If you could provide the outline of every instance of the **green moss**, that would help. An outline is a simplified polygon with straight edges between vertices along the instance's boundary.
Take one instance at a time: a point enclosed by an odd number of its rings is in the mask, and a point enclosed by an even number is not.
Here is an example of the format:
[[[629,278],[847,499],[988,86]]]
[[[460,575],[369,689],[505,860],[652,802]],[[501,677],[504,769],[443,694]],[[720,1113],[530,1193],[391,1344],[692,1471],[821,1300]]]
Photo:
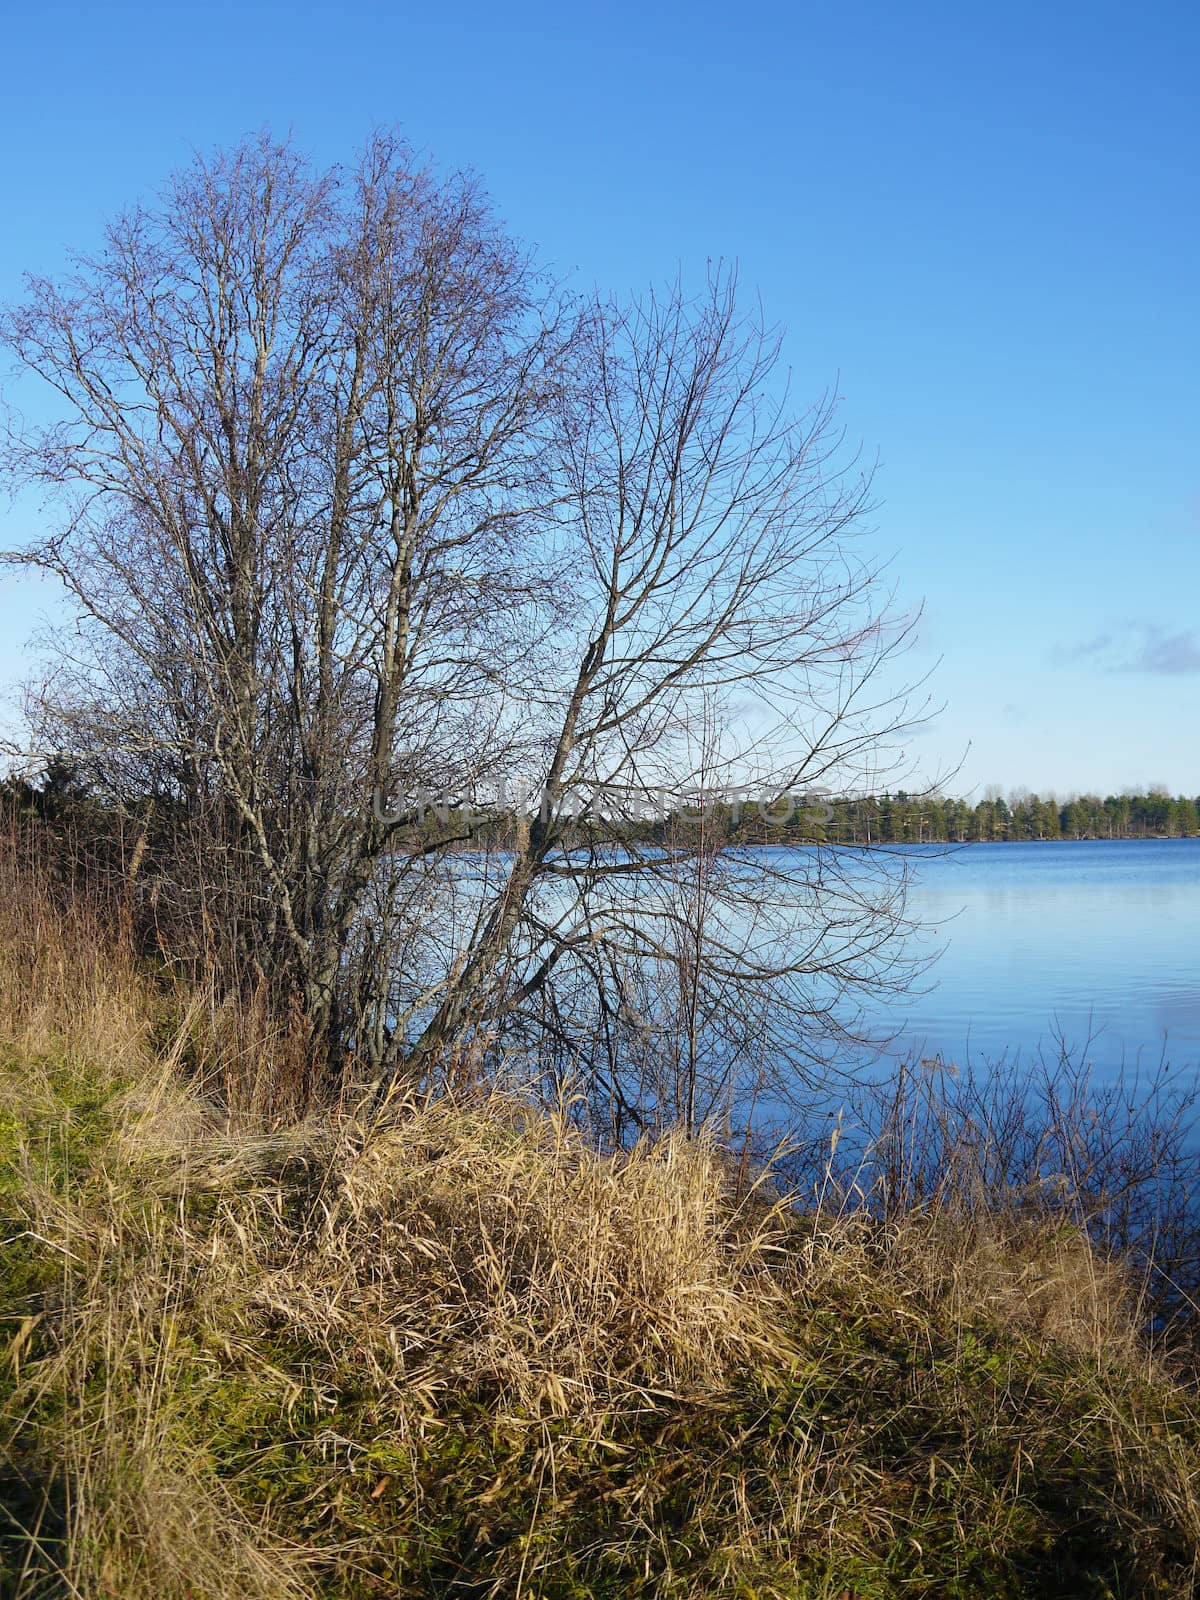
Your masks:
[[[79,1352],[77,1390],[19,1388],[12,1361],[3,1363],[0,1404],[10,1463],[2,1489],[20,1519],[65,1493],[54,1450],[65,1419],[131,1403],[142,1372],[170,1366],[161,1422],[185,1454],[228,1488],[254,1528],[313,1550],[312,1591],[327,1600],[444,1595],[583,1597],[742,1597],[746,1600],[879,1600],[902,1595],[967,1600],[1164,1600],[1191,1592],[1197,1548],[1172,1511],[1172,1474],[1200,1474],[1200,1408],[1186,1389],[1101,1369],[1098,1361],[985,1320],[945,1327],[932,1306],[861,1277],[796,1300],[787,1330],[795,1359],[746,1365],[712,1393],[616,1395],[571,1417],[515,1414],[482,1380],[438,1387],[401,1419],[353,1346],[333,1350],[300,1336],[251,1295],[217,1314],[186,1276],[205,1272],[206,1238],[224,1224],[212,1194],[192,1191],[170,1211],[148,1190],[121,1203],[187,1232],[180,1279],[147,1324],[137,1365],[110,1370],[101,1351]],[[44,1069],[48,1090],[0,1116],[0,1207],[11,1219],[0,1254],[0,1287],[10,1332],[28,1316],[45,1315],[21,1352],[26,1365],[48,1349],[69,1263],[21,1227],[24,1151],[41,1178],[66,1193],[81,1194],[114,1128],[113,1089],[96,1090],[68,1066]],[[280,1261],[308,1249],[321,1185],[310,1164],[295,1160],[272,1176]],[[15,1594],[15,1574],[29,1549],[0,1532],[0,1595]],[[137,1274],[136,1249],[113,1254],[110,1272]]]
[[[761,1372],[739,1392],[610,1415],[585,1431],[568,1419],[499,1418],[480,1397],[458,1396],[413,1437],[393,1438],[367,1395],[342,1397],[332,1410],[315,1398],[329,1393],[327,1377],[302,1360],[283,1369],[300,1390],[270,1390],[248,1372],[228,1373],[210,1387],[197,1423],[211,1439],[215,1464],[250,1508],[290,1538],[331,1550],[325,1595],[536,1593],[555,1600],[607,1595],[837,1596],[1064,1597],[1177,1594],[1191,1556],[1173,1537],[1152,1494],[1138,1507],[1113,1508],[1112,1491],[1119,1474],[1100,1376],[1045,1364],[1031,1349],[997,1349],[985,1328],[957,1366],[942,1357],[918,1366],[881,1315],[868,1341],[860,1321],[843,1349],[819,1316],[821,1363],[803,1373]],[[836,1547],[808,1527],[789,1539],[785,1525],[789,1491],[813,1470],[824,1494],[846,1481]],[[1043,1435],[1049,1418],[1062,1432],[1061,1448],[1014,1471],[1025,1439]],[[334,1551],[355,1545],[352,1577]],[[745,1537],[747,1526],[763,1530],[761,1548]],[[1155,1528],[1155,1550],[1142,1550],[1146,1528]]]

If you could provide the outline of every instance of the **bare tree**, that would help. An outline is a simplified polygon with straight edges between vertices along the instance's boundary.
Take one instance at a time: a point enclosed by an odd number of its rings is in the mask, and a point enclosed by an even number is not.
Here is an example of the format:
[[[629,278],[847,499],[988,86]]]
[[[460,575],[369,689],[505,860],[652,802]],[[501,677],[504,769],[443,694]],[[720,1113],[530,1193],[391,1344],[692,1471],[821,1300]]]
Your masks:
[[[355,173],[314,176],[293,152],[260,140],[183,174],[157,210],[130,212],[110,228],[105,248],[61,287],[37,279],[5,330],[20,358],[66,401],[65,423],[17,444],[16,464],[27,476],[65,492],[67,513],[58,532],[24,557],[58,576],[78,605],[84,630],[46,709],[61,742],[98,755],[107,782],[131,762],[135,786],[154,762],[160,783],[187,803],[210,794],[232,815],[247,872],[253,960],[302,994],[315,1030],[336,1045],[347,1031],[343,962],[370,883],[407,817],[382,822],[371,798],[413,774],[442,786],[468,784],[503,754],[511,717],[496,688],[536,620],[535,543],[544,514],[539,427],[554,404],[563,347],[556,309],[517,250],[500,234],[471,180],[437,183],[389,139],[375,140]]]
[[[879,608],[879,571],[852,546],[868,499],[865,477],[835,463],[840,443],[828,401],[795,420],[775,387],[779,341],[737,314],[732,278],[719,273],[696,302],[677,292],[624,310],[597,303],[585,326],[590,384],[572,399],[562,432],[563,531],[572,556],[573,605],[554,637],[556,670],[545,673],[538,704],[554,731],[532,785],[540,801],[445,992],[407,1058],[410,1071],[470,1028],[509,1033],[531,1003],[538,1017],[531,1036],[540,1056],[557,1028],[568,1057],[603,1039],[611,1094],[634,1101],[617,1083],[628,1055],[629,973],[642,983],[663,959],[706,991],[707,1043],[730,1047],[730,1032],[711,1026],[718,1013],[743,1034],[754,1018],[758,1080],[769,1062],[773,1093],[784,1096],[798,1068],[827,1070],[832,1048],[847,1044],[864,993],[902,986],[903,871],[814,848],[785,860],[725,849],[714,863],[707,840],[618,854],[563,849],[577,819],[617,796],[675,805],[736,783],[771,796],[875,775],[910,716],[885,671],[912,622],[889,622]],[[740,706],[718,745],[705,737],[712,705]],[[685,1120],[697,1118],[694,1038]],[[595,997],[588,1024],[579,1028],[580,992]],[[697,1031],[695,1004],[685,1010],[685,1035]],[[563,995],[576,996],[574,1022],[567,1023]],[[699,868],[704,876],[699,897],[688,891]],[[723,1093],[738,1058],[728,1053]]]
[[[71,751],[105,793],[145,797],[190,825],[197,860],[226,859],[221,917],[225,965],[298,1000],[335,1073],[355,1056],[384,1084],[522,1050],[602,1071],[614,1102],[645,1099],[629,1074],[648,1037],[630,997],[666,962],[690,984],[687,1122],[730,1102],[729,1072],[700,1106],[698,1058],[739,1017],[747,1061],[753,1032],[778,1077],[828,1060],[858,993],[893,982],[903,886],[889,873],[852,867],[816,839],[784,861],[677,833],[665,847],[565,849],[598,821],[610,833],[651,797],[668,808],[737,783],[767,795],[850,782],[876,767],[908,716],[886,671],[906,628],[889,624],[876,568],[855,552],[868,484],[841,452],[829,401],[793,418],[773,336],[737,312],[732,277],[718,272],[696,301],[676,290],[624,310],[599,299],[572,309],[498,226],[473,179],[437,179],[395,141],[377,137],[354,170],[314,173],[295,152],[263,138],[183,172],[156,206],[126,213],[62,285],[35,278],[2,329],[22,364],[57,393],[62,421],[10,440],[9,466],[58,497],[57,530],[17,558],[57,575],[76,604],[79,629],[60,643],[60,669],[32,708],[46,745]],[[502,814],[518,786],[538,797],[510,852],[465,854],[454,801]],[[719,707],[722,739],[696,739]],[[428,825],[432,795],[445,799],[442,827]]]

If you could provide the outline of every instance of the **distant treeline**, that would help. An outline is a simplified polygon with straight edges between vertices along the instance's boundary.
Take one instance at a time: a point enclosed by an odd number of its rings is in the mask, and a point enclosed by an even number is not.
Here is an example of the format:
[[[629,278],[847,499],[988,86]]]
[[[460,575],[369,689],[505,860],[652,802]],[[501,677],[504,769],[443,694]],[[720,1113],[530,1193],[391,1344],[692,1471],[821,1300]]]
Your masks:
[[[831,802],[832,818],[826,823],[826,836],[838,842],[974,842],[1076,839],[1125,839],[1194,836],[1200,834],[1200,797],[1172,796],[1160,791],[1106,796],[1086,795],[1065,801],[1033,794],[985,799],[976,803],[934,795],[915,796],[901,791],[894,795]]]
[[[1188,837],[1200,835],[1200,797],[1170,795],[1163,791],[1106,796],[1087,795],[1064,800],[1023,793],[972,802],[936,794],[913,794],[902,790],[882,796],[829,799],[793,809],[782,802],[743,800],[737,807],[718,803],[711,812],[718,833],[745,842],[824,841],[853,844],[943,842],[977,842]],[[685,817],[641,825],[636,831],[641,838],[667,844],[681,830],[697,825]]]
[[[589,838],[666,845],[695,841],[703,828],[713,839],[749,843],[829,842],[851,844],[1165,838],[1200,836],[1200,797],[1170,796],[1166,791],[1060,799],[1025,792],[973,802],[934,793],[917,794],[901,791],[881,796],[813,799],[793,804],[770,797],[708,802],[705,823],[692,808],[652,820],[624,821],[583,817],[567,831],[567,843],[584,844]],[[516,830],[512,815],[506,812],[472,829],[472,843],[509,844]]]
[[[605,841],[665,845],[695,842],[702,830],[710,840],[749,843],[829,842],[850,844],[1172,838],[1200,836],[1200,798],[1153,789],[1143,793],[1079,796],[1065,800],[1016,791],[974,802],[933,793],[896,793],[864,797],[814,797],[797,801],[742,795],[738,801],[709,800],[702,813],[691,807],[655,818],[626,819],[585,813],[563,830],[566,845]],[[118,822],[132,824],[135,835],[173,809],[170,797],[146,795],[119,805],[90,791],[70,762],[58,756],[34,785],[15,776],[0,781],[0,825],[7,814],[32,814],[79,839],[90,835],[92,853],[104,842],[111,848]],[[469,849],[483,847],[512,848],[523,825],[514,811],[478,809],[468,818],[453,802],[446,811],[427,804],[398,835],[398,848],[422,848],[435,838]]]

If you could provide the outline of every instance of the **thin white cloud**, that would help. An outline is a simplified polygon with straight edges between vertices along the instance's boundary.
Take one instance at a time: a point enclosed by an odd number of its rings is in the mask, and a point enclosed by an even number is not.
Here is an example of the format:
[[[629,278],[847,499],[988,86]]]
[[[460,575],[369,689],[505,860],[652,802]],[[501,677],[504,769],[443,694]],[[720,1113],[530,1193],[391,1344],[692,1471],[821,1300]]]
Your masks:
[[[1059,644],[1050,651],[1050,661],[1056,665],[1079,663],[1092,665],[1103,671],[1119,673],[1135,673],[1165,676],[1200,675],[1200,635],[1189,629],[1174,630],[1162,624],[1145,622],[1129,622],[1073,644]]]

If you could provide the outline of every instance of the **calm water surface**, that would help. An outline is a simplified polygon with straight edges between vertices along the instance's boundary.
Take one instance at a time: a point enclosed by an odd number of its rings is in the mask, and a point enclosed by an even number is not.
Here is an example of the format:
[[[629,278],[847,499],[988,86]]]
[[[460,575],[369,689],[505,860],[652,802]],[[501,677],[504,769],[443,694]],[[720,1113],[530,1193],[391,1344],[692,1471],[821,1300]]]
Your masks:
[[[902,1033],[892,1052],[936,1055],[959,1064],[1057,1051],[1059,1038],[1101,1074],[1124,1065],[1170,1063],[1173,1070],[1200,1071],[1200,839],[972,845],[951,850],[910,847],[914,871],[909,911],[930,928],[922,947],[943,949],[902,1016]]]

